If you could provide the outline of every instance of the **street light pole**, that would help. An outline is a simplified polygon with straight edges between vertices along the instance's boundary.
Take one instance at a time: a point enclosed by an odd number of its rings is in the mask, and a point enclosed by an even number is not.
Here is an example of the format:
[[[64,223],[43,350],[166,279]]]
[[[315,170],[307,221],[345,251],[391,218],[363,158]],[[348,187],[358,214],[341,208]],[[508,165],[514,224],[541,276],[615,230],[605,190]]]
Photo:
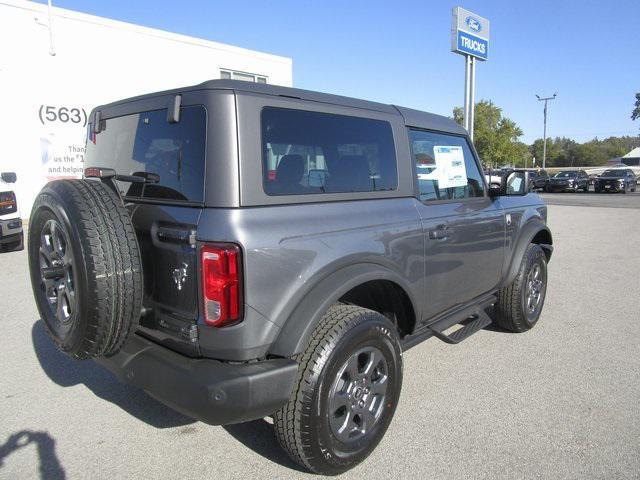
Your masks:
[[[552,97],[548,97],[542,98],[536,94],[538,101],[544,101],[544,119],[543,142],[543,156],[542,169],[544,170],[546,167],[546,146],[547,138],[546,134],[547,126],[547,104],[549,100],[554,100],[557,95],[557,91]]]

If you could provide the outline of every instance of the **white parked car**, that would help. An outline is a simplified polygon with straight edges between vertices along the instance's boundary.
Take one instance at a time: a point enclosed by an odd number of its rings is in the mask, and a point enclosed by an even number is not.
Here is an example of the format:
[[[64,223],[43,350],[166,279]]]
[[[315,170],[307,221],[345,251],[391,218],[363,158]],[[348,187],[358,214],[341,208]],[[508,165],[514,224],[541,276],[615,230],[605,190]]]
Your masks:
[[[500,186],[502,181],[502,177],[504,176],[506,169],[491,169],[486,171],[485,170],[485,175],[486,181],[489,186]]]
[[[16,181],[16,174],[11,172],[4,172],[0,174],[0,253],[21,250],[24,248],[23,234],[22,222],[13,185]]]

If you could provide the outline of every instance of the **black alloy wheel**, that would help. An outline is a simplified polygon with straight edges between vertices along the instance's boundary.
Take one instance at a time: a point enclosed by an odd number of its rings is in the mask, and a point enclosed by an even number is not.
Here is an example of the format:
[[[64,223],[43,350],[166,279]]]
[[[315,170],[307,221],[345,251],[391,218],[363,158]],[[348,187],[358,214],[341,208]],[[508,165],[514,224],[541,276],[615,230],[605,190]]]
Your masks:
[[[55,329],[64,331],[69,325],[76,308],[76,300],[73,253],[71,244],[67,233],[57,219],[52,218],[46,221],[40,233],[39,261],[41,282],[40,287],[43,291],[48,303],[52,318],[58,323]]]
[[[544,266],[539,258],[535,263],[533,263],[527,275],[525,293],[525,298],[527,317],[530,319],[536,318],[538,311],[541,307],[546,278],[544,271]]]
[[[346,443],[355,441],[367,435],[373,428],[380,418],[384,408],[388,382],[388,364],[381,351],[374,347],[365,347],[353,353],[340,369],[333,383],[330,393],[329,421],[333,434],[341,441]]]

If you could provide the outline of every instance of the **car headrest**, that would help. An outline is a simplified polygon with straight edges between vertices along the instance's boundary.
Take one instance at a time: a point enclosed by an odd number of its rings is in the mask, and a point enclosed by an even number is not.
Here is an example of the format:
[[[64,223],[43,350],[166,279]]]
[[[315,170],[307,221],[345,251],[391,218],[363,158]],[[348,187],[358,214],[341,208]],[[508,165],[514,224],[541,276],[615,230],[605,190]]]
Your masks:
[[[293,184],[299,184],[304,174],[304,162],[302,156],[297,154],[289,154],[283,156],[277,166],[276,171],[276,180],[278,183]]]
[[[329,178],[328,187],[331,191],[370,191],[372,187],[369,164],[367,158],[363,155],[344,155],[332,167]]]

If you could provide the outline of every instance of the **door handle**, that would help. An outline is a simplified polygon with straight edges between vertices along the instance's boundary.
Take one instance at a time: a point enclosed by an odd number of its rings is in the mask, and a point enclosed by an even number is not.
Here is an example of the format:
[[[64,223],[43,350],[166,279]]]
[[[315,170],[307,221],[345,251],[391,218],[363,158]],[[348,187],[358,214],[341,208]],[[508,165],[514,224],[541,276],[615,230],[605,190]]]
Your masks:
[[[157,228],[156,237],[161,241],[170,243],[181,244],[188,244],[195,243],[195,236],[193,231],[181,229],[182,228],[174,228],[161,226]]]
[[[447,239],[451,231],[449,227],[445,225],[438,225],[438,226],[434,228],[435,229],[429,231],[429,238],[433,240],[442,240]]]

